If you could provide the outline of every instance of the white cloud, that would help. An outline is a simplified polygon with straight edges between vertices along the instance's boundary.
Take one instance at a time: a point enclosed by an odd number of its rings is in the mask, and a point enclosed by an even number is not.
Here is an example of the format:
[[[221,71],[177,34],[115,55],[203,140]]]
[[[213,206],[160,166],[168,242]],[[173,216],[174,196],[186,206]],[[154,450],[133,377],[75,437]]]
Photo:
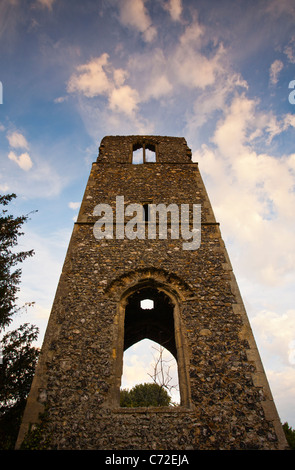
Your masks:
[[[205,27],[199,23],[197,15],[194,14],[193,22],[186,27],[184,33],[180,36],[178,45],[176,47],[174,52],[171,56],[171,66],[179,83],[191,88],[199,88],[203,90],[209,85],[214,85],[218,74],[222,72],[224,67],[223,62],[225,54],[225,49],[221,43],[213,50],[210,55],[206,55],[203,51],[203,46],[207,46],[209,42],[208,38],[205,34]]]
[[[130,117],[134,117],[138,104],[140,100],[138,92],[130,86],[123,83],[128,76],[128,72],[121,68],[115,69],[110,62],[108,54],[104,53],[100,57],[93,59],[86,64],[77,67],[77,72],[70,77],[67,87],[68,93],[77,92],[82,93],[85,97],[92,98],[98,96],[106,96],[108,99],[108,105],[110,110],[125,114]]]
[[[231,104],[225,109],[225,115],[217,124],[212,141],[215,146],[204,145],[201,150],[194,154],[194,160],[199,162],[200,170],[206,177],[216,217],[222,223],[224,235],[228,234],[232,241],[232,247],[236,254],[236,260],[241,273],[256,279],[268,286],[282,285],[294,271],[295,261],[293,242],[295,231],[293,220],[295,201],[295,174],[293,169],[294,155],[278,157],[256,151],[254,143],[248,138],[256,127],[264,135],[269,133],[267,115],[261,115],[257,110],[257,103],[242,96],[235,97]],[[286,115],[276,132],[284,132],[289,122]],[[242,251],[237,247],[244,247]]]
[[[124,83],[128,75],[128,74],[125,70],[121,69],[115,69],[113,74],[114,76],[114,82],[116,86],[122,86]]]
[[[139,96],[136,90],[132,89],[129,85],[125,85],[118,88],[114,88],[110,94],[109,99],[109,106],[111,110],[116,111],[122,112],[130,116],[134,115],[138,104],[140,100]]]
[[[87,63],[83,65],[77,66],[77,73],[71,76],[67,85],[67,91],[70,93],[77,92],[81,92],[87,97],[92,97],[97,96],[103,94],[107,94],[112,86],[105,69],[108,65],[109,54],[103,53],[100,57],[93,59]]]
[[[168,0],[167,3],[164,3],[163,7],[168,11],[173,21],[178,21],[181,19],[182,9],[182,0]]]
[[[23,153],[22,154],[18,156],[12,151],[10,151],[8,155],[8,158],[13,161],[17,163],[19,167],[25,171],[26,171],[30,170],[33,165],[33,164],[29,155],[27,152]]]
[[[69,202],[68,207],[74,210],[75,210],[79,208],[81,203],[79,202]]]
[[[160,48],[157,47],[142,54],[135,54],[129,59],[128,66],[129,75],[132,79],[133,83],[136,83],[137,90],[142,102],[148,102],[151,98],[160,99],[166,96],[174,90],[176,93],[176,89],[172,82],[174,73],[170,69],[170,65],[164,53]]]
[[[172,92],[173,88],[172,84],[169,81],[166,75],[163,74],[156,77],[151,81],[148,88],[148,92],[147,96],[150,98],[160,99],[162,97]]]
[[[273,395],[274,395],[276,405],[279,411],[279,415],[282,422],[283,423],[287,421],[294,428],[295,415],[294,410],[295,382],[295,371],[294,367],[286,367],[279,370],[267,369],[267,375]]]
[[[294,348],[295,344],[295,310],[289,310],[282,314],[278,314],[277,312],[263,310],[258,312],[252,317],[251,322],[253,326],[259,335],[259,342],[265,351],[274,356],[279,356],[284,365],[290,366],[295,364]]]
[[[119,18],[122,24],[135,30],[142,33],[143,37],[146,42],[151,42],[156,38],[157,34],[156,28],[152,26],[152,22],[147,10],[145,6],[145,0],[119,0],[118,4],[119,12]]]
[[[7,134],[7,138],[9,142],[9,145],[14,148],[23,148],[27,150],[28,150],[29,146],[29,145],[24,135],[17,131],[15,131]]]
[[[271,65],[270,70],[270,83],[274,85],[278,83],[278,78],[279,74],[283,68],[283,62],[279,60],[275,60]]]
[[[124,83],[130,73],[122,68],[115,69],[110,62],[108,54],[104,53],[100,57],[93,59],[85,65],[81,65],[77,67],[77,72],[70,77],[67,88],[69,93],[77,92],[81,93],[88,98],[93,98],[97,96],[105,96],[108,101],[108,109],[116,113],[122,113],[126,116],[134,121],[134,126],[136,120],[136,127],[140,126],[140,120],[136,118],[136,114],[140,100],[139,91]],[[101,118],[101,110],[100,112],[100,120]],[[111,118],[108,115],[108,120]]]
[[[187,26],[184,32],[180,37],[180,42],[183,47],[192,47],[192,45],[198,46],[199,47],[201,43],[201,38],[204,37],[205,31],[205,27],[198,22],[198,17],[196,13],[194,13],[193,16],[194,17],[192,23]]]

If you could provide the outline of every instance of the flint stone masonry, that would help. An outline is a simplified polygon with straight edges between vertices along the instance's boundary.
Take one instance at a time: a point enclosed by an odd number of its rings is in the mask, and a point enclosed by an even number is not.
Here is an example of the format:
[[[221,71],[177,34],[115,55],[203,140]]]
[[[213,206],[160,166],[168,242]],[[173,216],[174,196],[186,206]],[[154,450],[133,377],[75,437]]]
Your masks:
[[[230,449],[285,449],[287,445],[231,265],[197,165],[191,161],[191,152],[184,138],[153,136],[109,136],[102,140],[97,161],[93,163],[77,221],[74,226],[48,324],[39,362],[28,400],[16,448],[28,447],[34,429],[39,431],[40,448],[57,449],[177,450]],[[93,216],[93,208],[100,203],[110,204],[114,210],[117,195],[124,196],[125,203],[202,204],[201,247],[194,251],[183,251],[181,239],[153,240],[106,239],[98,240],[93,236],[93,227],[97,217]],[[124,346],[146,336],[164,343],[169,327],[174,336],[170,344],[178,363],[181,403],[179,407],[119,408],[119,394]],[[132,164],[132,149],[144,144],[155,146],[156,163]],[[147,292],[155,300],[156,315],[150,319],[141,317],[141,310],[135,306],[138,299],[144,298]],[[127,313],[133,309],[127,326]],[[168,329],[166,318],[171,318]],[[139,318],[134,325],[132,318]]]

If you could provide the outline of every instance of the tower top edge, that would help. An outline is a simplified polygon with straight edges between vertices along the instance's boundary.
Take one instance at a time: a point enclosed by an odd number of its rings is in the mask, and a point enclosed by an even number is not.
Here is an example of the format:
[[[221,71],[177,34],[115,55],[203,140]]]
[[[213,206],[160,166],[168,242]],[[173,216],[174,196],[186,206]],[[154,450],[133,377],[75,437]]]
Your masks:
[[[99,148],[99,152],[97,160],[98,163],[108,162],[109,163],[132,163],[133,152],[141,148],[154,152],[155,156],[155,161],[159,163],[186,163],[191,162],[191,152],[184,137],[165,136],[157,135],[109,135],[102,138]]]
[[[140,134],[139,135],[131,134],[129,135],[109,135],[105,136],[101,139],[101,143],[102,142],[106,140],[141,140],[148,139],[161,141],[165,141],[169,140],[173,141],[182,141],[186,143],[186,139],[184,137],[180,136],[169,136],[148,134],[144,135]]]

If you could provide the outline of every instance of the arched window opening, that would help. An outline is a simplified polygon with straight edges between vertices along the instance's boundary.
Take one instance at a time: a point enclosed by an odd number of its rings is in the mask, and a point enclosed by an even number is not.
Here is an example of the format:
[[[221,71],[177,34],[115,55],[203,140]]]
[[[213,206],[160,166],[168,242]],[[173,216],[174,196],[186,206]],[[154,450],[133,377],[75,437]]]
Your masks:
[[[133,150],[132,161],[133,164],[140,164],[144,163],[143,156],[143,152],[142,148],[138,148],[140,149]]]
[[[142,143],[144,144],[133,144],[132,163],[134,164],[151,163],[155,163],[156,161],[156,150],[155,145],[147,143]]]
[[[138,342],[129,348],[124,352],[123,363],[123,371],[121,385],[121,390],[123,394],[127,392],[127,394],[140,384],[158,384],[165,392],[164,400],[168,394],[170,401],[169,405],[177,406],[180,402],[177,363],[172,354],[165,348],[157,343],[147,339]],[[127,401],[125,396],[121,394],[121,406],[141,406],[133,402]],[[158,396],[159,403],[156,406],[166,405],[162,397]],[[153,397],[147,398],[147,402],[152,403]],[[141,395],[140,399],[145,399]],[[139,393],[142,392],[139,388]]]
[[[155,382],[164,388],[173,390],[174,394],[171,401],[171,405],[178,404],[189,407],[189,393],[188,376],[186,371],[183,340],[181,333],[179,310],[176,299],[168,294],[159,286],[152,281],[138,286],[138,289],[132,291],[125,299],[122,306],[122,321],[120,330],[122,334],[120,341],[122,352],[119,357],[118,380],[119,389],[126,387],[125,375],[130,373],[131,364],[133,369],[132,373],[136,380],[141,376],[141,370],[145,373],[146,377],[145,381]],[[152,352],[153,358],[153,368],[148,369],[143,365],[139,354],[134,352],[134,348],[142,348],[142,344],[146,344],[146,340],[153,342]],[[175,373],[178,380],[178,386],[175,382]],[[173,358],[173,366],[172,368],[171,358]],[[166,355],[171,355],[169,360]]]
[[[155,147],[153,146],[146,146],[145,149],[145,162],[148,163],[154,163],[156,162],[156,158]]]

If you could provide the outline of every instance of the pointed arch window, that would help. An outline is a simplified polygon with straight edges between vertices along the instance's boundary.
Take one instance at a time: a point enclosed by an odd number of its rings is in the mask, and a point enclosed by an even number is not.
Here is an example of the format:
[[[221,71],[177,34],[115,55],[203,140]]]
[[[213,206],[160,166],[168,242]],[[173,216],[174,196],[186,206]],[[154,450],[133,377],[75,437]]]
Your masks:
[[[124,352],[143,340],[150,340],[164,348],[173,356],[176,362],[180,400],[180,406],[190,407],[190,403],[189,382],[187,372],[186,358],[184,352],[184,338],[181,332],[182,330],[180,319],[178,303],[176,299],[162,288],[149,283],[134,288],[122,301],[120,308],[121,313],[118,333],[119,335],[117,343],[119,347],[117,358],[115,394],[117,403],[119,403],[119,393],[122,382],[122,375],[124,366],[123,361]]]

